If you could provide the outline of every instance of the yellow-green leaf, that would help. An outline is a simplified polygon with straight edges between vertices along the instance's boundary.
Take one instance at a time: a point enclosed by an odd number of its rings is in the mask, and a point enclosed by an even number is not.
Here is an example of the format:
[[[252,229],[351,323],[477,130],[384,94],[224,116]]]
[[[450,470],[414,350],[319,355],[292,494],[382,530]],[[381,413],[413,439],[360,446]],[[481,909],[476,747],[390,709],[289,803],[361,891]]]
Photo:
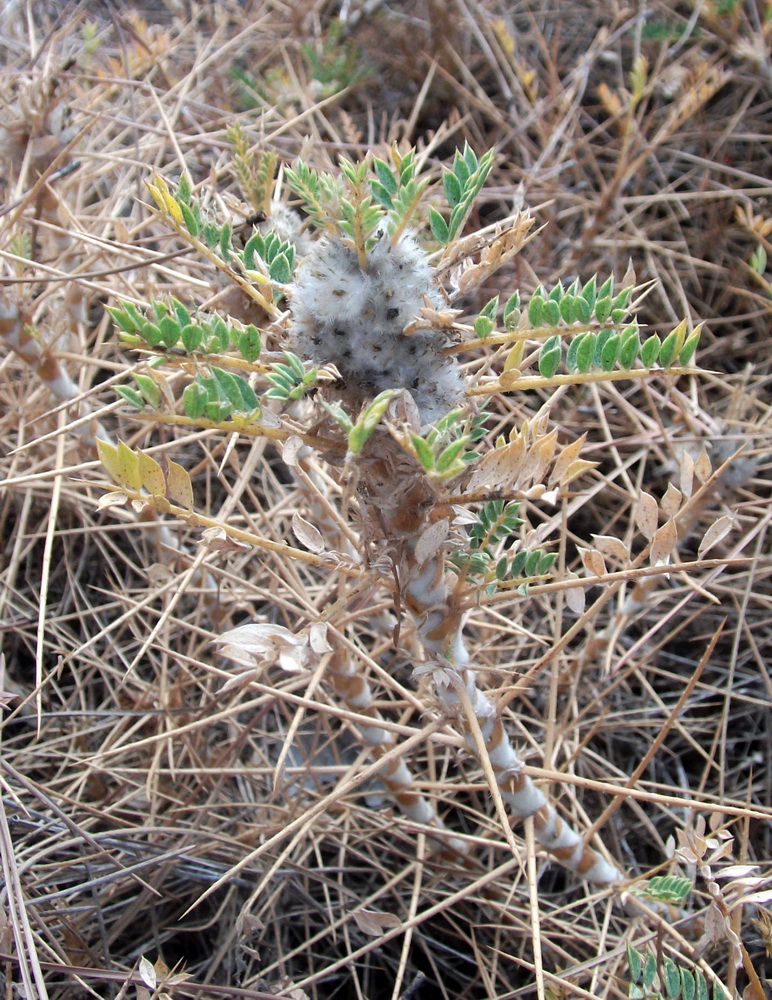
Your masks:
[[[160,465],[153,458],[139,450],[137,456],[139,473],[142,485],[150,494],[163,497],[166,493],[166,483],[164,475]]]
[[[123,442],[119,442],[117,449],[117,467],[118,477],[117,481],[122,485],[127,486],[132,489],[139,491],[142,485],[139,471],[137,454]]]
[[[112,480],[117,481],[117,476],[116,472],[117,466],[117,449],[110,443],[97,438],[96,443],[98,456],[103,466]]]
[[[176,503],[189,510],[193,508],[193,492],[191,480],[186,470],[179,464],[167,458],[165,462],[166,466],[166,496],[171,502]]]

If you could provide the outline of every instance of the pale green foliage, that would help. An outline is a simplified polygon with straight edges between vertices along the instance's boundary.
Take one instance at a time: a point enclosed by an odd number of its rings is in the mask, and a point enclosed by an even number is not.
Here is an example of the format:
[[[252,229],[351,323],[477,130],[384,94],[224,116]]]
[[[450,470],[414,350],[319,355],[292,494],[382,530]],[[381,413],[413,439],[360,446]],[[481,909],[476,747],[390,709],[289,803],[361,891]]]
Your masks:
[[[443,172],[443,185],[447,201],[451,209],[450,218],[446,221],[436,208],[430,209],[430,223],[434,236],[442,244],[448,244],[458,236],[475,200],[483,186],[493,163],[494,150],[489,150],[479,159],[467,144],[462,152],[457,150],[451,167]]]
[[[312,367],[307,371],[299,358],[293,352],[283,351],[285,363],[277,362],[272,364],[265,378],[273,386],[266,393],[266,398],[278,399],[286,402],[299,399],[315,384],[317,377],[317,369]]]
[[[663,903],[678,905],[683,903],[693,887],[693,881],[683,876],[673,875],[654,876],[644,884],[634,889],[635,894]]]
[[[485,586],[487,593],[492,594],[501,583],[517,581],[520,592],[525,595],[529,581],[549,575],[558,554],[537,549],[524,549],[514,538],[516,531],[525,521],[520,516],[521,505],[516,502],[506,503],[502,500],[492,500],[481,505],[476,515],[477,521],[469,527],[470,551],[455,553],[452,560],[457,571],[474,580],[478,586]]]
[[[278,158],[274,151],[262,150],[258,156],[250,150],[247,136],[240,122],[236,121],[228,127],[227,137],[233,151],[232,168],[241,188],[245,200],[251,204],[254,209],[269,214],[273,191],[274,179]]]
[[[131,303],[125,301],[118,307],[108,307],[108,311],[117,325],[123,332],[123,339],[129,344],[167,350],[181,350],[187,353],[222,354],[234,346],[244,359],[251,362],[259,358],[261,347],[260,331],[253,325],[242,325],[225,319],[218,314],[199,313],[192,315],[182,303],[172,297],[169,302],[151,301],[146,310],[141,311]]]
[[[677,964],[668,956],[664,956],[660,965],[654,953],[650,951],[643,954],[628,943],[627,954],[630,982],[628,988],[628,997],[650,1000],[708,1000],[710,994],[706,978],[699,968],[691,970]],[[723,992],[714,988],[714,1000],[723,1000]]]

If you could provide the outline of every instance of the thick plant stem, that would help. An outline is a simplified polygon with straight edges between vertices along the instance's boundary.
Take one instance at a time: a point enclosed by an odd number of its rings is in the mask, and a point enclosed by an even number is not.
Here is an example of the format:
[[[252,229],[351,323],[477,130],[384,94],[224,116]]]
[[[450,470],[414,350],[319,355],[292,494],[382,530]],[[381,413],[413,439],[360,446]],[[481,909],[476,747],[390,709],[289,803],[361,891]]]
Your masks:
[[[370,749],[376,760],[394,747],[396,740],[394,733],[380,724],[383,720],[373,701],[372,691],[368,681],[357,669],[346,648],[339,644],[332,653],[328,666],[333,687],[336,693],[350,709],[371,719],[373,724],[367,726],[360,724],[358,728],[363,741]],[[438,834],[432,838],[440,845],[442,853],[457,857],[463,857],[469,852],[466,842],[450,834],[431,801],[415,788],[413,777],[405,759],[397,758],[389,763],[379,775],[390,794],[406,817],[416,823],[433,828]]]
[[[464,613],[446,565],[445,545],[429,546],[422,540],[429,526],[453,515],[451,511],[433,504],[433,486],[415,469],[407,469],[401,458],[392,453],[369,465],[366,488],[370,509],[375,507],[386,537],[394,540],[394,553],[402,588],[402,600],[413,617],[441,703],[458,721],[470,750],[477,758],[488,757],[502,799],[517,819],[533,817],[535,834],[540,845],[578,876],[598,885],[612,884],[622,879],[621,871],[591,846],[561,817],[542,790],[526,775],[524,764],[505,731],[501,715],[493,701],[478,688],[463,635]],[[481,749],[475,736],[476,728],[483,739]]]
[[[496,705],[477,686],[462,634],[463,616],[454,608],[453,593],[445,584],[443,558],[435,556],[422,566],[414,565],[414,574],[409,573],[405,590],[425,650],[438,666],[435,676],[438,697],[447,710],[458,719],[470,750],[479,758],[480,752],[474,732],[474,724],[463,704],[456,686],[444,683],[443,670],[450,670],[457,674],[459,684],[466,695],[465,701],[481,732],[487,754],[503,799],[517,819],[533,817],[535,834],[539,844],[576,874],[596,884],[610,884],[621,879],[621,872],[581,839],[580,835],[556,812],[555,807],[525,772],[523,762],[512,745]]]
[[[379,724],[384,720],[375,705],[370,684],[344,645],[333,638],[334,650],[328,662],[329,677],[336,695],[353,711],[372,720],[374,724],[367,726],[359,724],[358,728],[363,742],[370,748],[372,756],[377,759],[393,749],[396,742],[395,733]],[[438,834],[432,838],[437,844],[441,854],[462,859],[468,855],[469,847],[466,841],[452,835],[438,814],[433,802],[415,788],[414,780],[407,762],[398,757],[383,768],[380,777],[394,801],[409,820],[434,829]],[[291,467],[298,489],[304,496],[316,525],[329,540],[340,535],[340,525],[331,514],[332,504],[325,501],[323,480],[317,477],[305,451],[299,457],[297,464]],[[352,549],[344,537],[341,544],[350,554]]]

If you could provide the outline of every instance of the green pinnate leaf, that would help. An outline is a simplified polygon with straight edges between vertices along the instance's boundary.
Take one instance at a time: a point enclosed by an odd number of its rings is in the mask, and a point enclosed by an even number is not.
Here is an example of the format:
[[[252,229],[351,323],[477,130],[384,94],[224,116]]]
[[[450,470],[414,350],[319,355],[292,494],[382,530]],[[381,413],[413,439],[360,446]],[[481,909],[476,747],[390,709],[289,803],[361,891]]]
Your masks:
[[[618,335],[612,335],[606,342],[601,350],[600,363],[601,368],[606,371],[611,371],[614,367],[616,363],[620,346],[620,339]]]
[[[287,254],[281,253],[274,257],[269,266],[269,274],[272,280],[280,284],[288,284],[292,278],[292,269]]]
[[[218,245],[221,235],[221,228],[212,222],[206,222],[203,226],[201,232],[203,239],[208,248],[212,249]]]
[[[690,364],[695,354],[700,339],[701,331],[701,325],[687,338],[679,355],[679,362],[681,366],[686,367]]]
[[[544,315],[543,322],[550,326],[555,327],[559,325],[561,318],[560,307],[557,301],[553,299],[549,299],[545,302],[543,311]]]
[[[132,388],[127,386],[116,386],[116,393],[137,409],[144,409],[145,405],[145,402],[138,392]]]
[[[587,333],[582,333],[574,337],[571,341],[569,345],[566,357],[566,366],[569,372],[577,370],[578,366],[578,353],[581,345],[588,335]]]
[[[477,336],[482,340],[490,336],[494,328],[494,322],[490,317],[480,314],[474,322],[474,329]]]
[[[599,297],[595,305],[595,316],[598,322],[602,324],[606,322],[610,317],[612,309],[612,299],[608,296],[602,296],[604,297]]]
[[[587,303],[591,314],[594,308],[597,297],[597,278],[593,275],[586,283],[583,287],[581,292],[581,296]],[[589,323],[589,317],[587,321]]]
[[[133,377],[142,397],[147,403],[150,406],[157,409],[160,405],[162,400],[162,394],[161,389],[154,379],[147,375],[139,373],[134,373]]]
[[[495,320],[498,311],[499,301],[499,296],[497,295],[488,301],[479,314],[483,315]]]
[[[556,335],[547,339],[541,348],[538,361],[539,370],[541,375],[546,378],[552,378],[556,373],[560,365],[562,354],[562,346],[560,337]]]
[[[141,334],[144,339],[151,347],[155,347],[161,344],[163,339],[162,333],[159,327],[151,322],[147,321],[143,321],[141,330]]]
[[[527,313],[529,322],[533,328],[538,328],[543,324],[545,312],[544,313],[545,301],[542,295],[537,292],[531,298],[528,307]]]
[[[434,457],[430,445],[422,438],[418,435],[412,434],[410,435],[419,463],[426,472],[432,472],[434,468]]]
[[[180,331],[180,339],[187,353],[192,353],[200,348],[203,338],[203,331],[200,325],[194,324],[188,324]]]
[[[186,228],[192,237],[197,237],[201,230],[198,220],[193,210],[183,201],[178,200],[178,202]]]
[[[565,323],[572,324],[576,318],[576,296],[567,294],[562,297],[559,304],[560,314]]]
[[[503,318],[505,329],[510,332],[516,329],[518,323],[520,318],[520,296],[519,291],[515,291],[508,299],[504,307],[503,314]]]
[[[572,304],[573,306],[574,320],[584,324],[589,324],[592,314],[592,309],[589,302],[581,295],[574,298]]]
[[[167,315],[160,321],[159,326],[161,334],[161,342],[168,348],[172,348],[176,345],[180,338],[181,329],[178,322]]]
[[[187,205],[189,205],[191,197],[191,189],[189,175],[184,171],[180,178],[176,192],[178,201]]]
[[[244,265],[247,270],[255,270],[255,255],[258,254],[261,256],[264,249],[264,242],[262,236],[259,232],[255,232],[247,242],[242,253],[242,257]]]
[[[180,301],[173,297],[170,299],[173,310],[177,318],[178,322],[181,328],[192,322],[191,314],[187,309]]]
[[[651,953],[647,953],[644,962],[642,978],[642,984],[645,990],[650,990],[654,982],[657,969],[656,957]]]
[[[390,167],[384,160],[374,157],[373,161],[378,180],[384,189],[392,196],[398,191],[399,184]]]
[[[678,969],[672,959],[667,956],[663,959],[662,966],[662,973],[663,983],[667,997],[671,1000],[676,1000],[681,990],[681,978]]]
[[[597,300],[606,297],[613,297],[613,291],[614,281],[613,276],[610,276],[600,287],[597,292]]]
[[[439,454],[436,461],[436,469],[439,474],[447,478],[450,475],[457,474],[465,468],[465,464],[461,460],[461,456],[468,441],[468,436],[464,436],[446,446]]]
[[[659,353],[659,362],[663,367],[668,368],[671,364],[675,357],[677,348],[677,336],[674,330],[663,340]]]
[[[461,200],[463,193],[462,183],[454,173],[450,172],[445,172],[443,178],[443,186],[448,203],[451,208],[455,208]]]
[[[528,558],[529,554],[526,550],[520,550],[513,558],[510,570],[511,576],[516,578],[523,576]]]
[[[127,333],[134,333],[141,329],[141,323],[137,323],[132,316],[130,316],[127,310],[112,306],[108,306],[107,310],[113,320],[120,329]]]
[[[629,972],[631,981],[636,984],[640,979],[642,975],[643,965],[643,955],[628,943],[626,947]]]
[[[249,362],[254,362],[259,358],[262,348],[260,332],[254,325],[250,324],[244,330],[239,332],[237,338],[237,347],[243,358]]]
[[[232,408],[239,410],[243,409],[243,398],[238,378],[233,374],[217,367],[213,366],[211,367],[212,376],[217,384],[220,394],[220,399],[228,401]]]
[[[195,382],[187,385],[183,392],[183,407],[187,415],[193,419],[200,419],[204,414],[206,406],[209,401],[209,395],[203,387]]]
[[[619,353],[619,364],[623,369],[628,370],[632,368],[641,346],[637,325],[632,325],[624,329],[620,335],[621,345]]]
[[[226,262],[230,261],[232,254],[231,240],[232,236],[232,229],[231,224],[227,223],[222,226],[218,239],[220,254]]]
[[[659,354],[661,344],[660,339],[655,333],[645,340],[641,348],[641,358],[643,366],[648,370],[652,368],[656,361]]]
[[[447,223],[443,217],[434,207],[430,207],[429,214],[430,225],[434,236],[440,243],[445,244],[449,242],[450,236],[450,232]]]
[[[530,578],[536,576],[541,556],[540,550],[535,550],[527,554],[524,570],[524,576]]]

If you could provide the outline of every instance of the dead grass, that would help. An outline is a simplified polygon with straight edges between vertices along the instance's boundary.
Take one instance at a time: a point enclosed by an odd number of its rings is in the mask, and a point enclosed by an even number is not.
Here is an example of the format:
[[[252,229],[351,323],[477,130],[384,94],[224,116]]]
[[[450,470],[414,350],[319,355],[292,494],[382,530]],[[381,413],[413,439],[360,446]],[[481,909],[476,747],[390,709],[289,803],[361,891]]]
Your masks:
[[[765,239],[771,156],[770,10],[761,3],[499,3],[487,0],[384,5],[361,15],[334,45],[329,2],[143,6],[6,4],[2,83],[7,102],[23,77],[56,81],[50,105],[66,108],[78,139],[53,167],[74,165],[51,183],[59,199],[58,223],[45,218],[29,153],[6,165],[0,247],[7,290],[61,358],[85,399],[117,436],[182,462],[192,475],[199,509],[277,541],[292,539],[291,518],[308,504],[266,442],[140,423],[125,414],[104,382],[142,362],[120,348],[103,305],[171,293],[191,304],[209,305],[228,291],[150,215],[144,183],[154,170],[176,177],[184,164],[214,204],[236,204],[225,130],[234,118],[287,162],[300,153],[321,164],[395,138],[433,145],[436,160],[464,141],[499,154],[473,224],[486,225],[526,203],[547,228],[469,310],[496,293],[634,267],[639,280],[654,282],[639,316],[662,332],[684,315],[707,324],[698,361],[709,372],[702,378],[594,387],[562,395],[551,410],[566,441],[589,432],[584,456],[601,464],[556,523],[566,566],[579,570],[578,548],[595,534],[633,540],[633,501],[642,489],[660,497],[677,477],[682,452],[712,445],[713,464],[746,450],[679,550],[684,569],[646,589],[634,616],[618,616],[622,574],[588,590],[585,613],[570,609],[559,587],[534,587],[531,597],[499,596],[473,614],[467,632],[490,685],[508,702],[510,729],[581,829],[601,817],[604,841],[634,879],[671,867],[673,837],[701,817],[733,837],[733,857],[770,871],[770,767],[770,297],[747,261]],[[185,974],[156,988],[174,997],[465,998],[627,996],[627,941],[691,968],[700,956],[733,996],[756,987],[734,960],[722,926],[704,940],[710,893],[700,877],[682,912],[665,918],[578,885],[527,846],[513,859],[491,808],[485,782],[452,726],[415,686],[383,620],[389,597],[367,593],[335,621],[377,686],[379,704],[410,747],[414,771],[451,826],[477,844],[468,872],[430,856],[424,833],[399,818],[380,795],[376,773],[321,676],[273,671],[239,685],[208,643],[226,625],[253,618],[300,628],[346,594],[346,579],[249,548],[208,554],[208,565],[220,590],[216,625],[189,558],[158,549],[153,527],[125,509],[96,512],[103,476],[91,448],[71,431],[81,403],[61,408],[34,368],[9,351],[0,359],[0,627],[7,704],[0,764],[6,820],[0,829],[6,885],[1,944],[7,983],[27,983],[27,996],[150,996],[136,969],[142,955]],[[769,974],[770,935],[761,908],[735,907],[730,921],[759,977]],[[534,414],[547,399],[536,393],[498,401],[492,436]],[[695,551],[708,523],[731,511],[734,529],[704,560]],[[26,231],[35,266],[15,259]],[[534,507],[528,515],[545,530],[554,513]],[[276,766],[290,726],[296,731],[280,773]],[[197,550],[197,534],[178,527],[189,554]],[[633,102],[629,73],[638,66],[641,86]]]

